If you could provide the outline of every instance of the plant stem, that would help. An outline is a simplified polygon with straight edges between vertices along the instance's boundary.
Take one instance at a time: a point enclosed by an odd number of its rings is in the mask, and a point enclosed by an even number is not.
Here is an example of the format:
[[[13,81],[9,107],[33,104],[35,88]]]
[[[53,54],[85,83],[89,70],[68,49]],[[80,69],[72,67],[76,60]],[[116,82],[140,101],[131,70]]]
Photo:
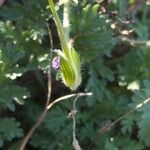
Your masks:
[[[73,143],[73,148],[76,150],[81,150],[81,148],[78,141],[76,137],[76,111],[77,113],[76,107],[76,103],[79,97],[78,95],[74,100],[73,105],[73,110],[71,111],[72,113],[73,127],[73,140],[72,145]]]
[[[48,0],[51,11],[53,16],[55,20],[56,25],[60,39],[61,44],[63,51],[67,53],[69,50],[65,36],[64,30],[63,29],[62,24],[58,15],[56,11],[55,6],[53,2],[53,0]]]
[[[64,3],[64,10],[63,14],[64,12],[63,17],[63,25],[65,36],[67,43],[69,42],[69,38],[70,28],[70,24],[69,19],[70,9],[69,4],[70,6],[70,0],[66,0]]]
[[[92,96],[92,93],[90,92],[88,93],[76,93],[68,95],[63,96],[57,99],[56,99],[47,106],[47,109],[50,109],[54,104],[59,102],[62,101],[63,101],[72,97],[79,97],[88,96]]]
[[[23,139],[19,148],[19,150],[24,150],[26,146],[26,145],[31,137],[35,131],[41,124],[46,116],[48,111],[47,107],[49,103],[51,96],[51,65],[49,65],[48,72],[48,80],[47,87],[48,89],[47,98],[44,110],[37,119],[35,123],[33,125],[29,131]],[[51,63],[52,54],[53,44],[52,35],[49,27],[47,24],[48,30],[50,41],[50,47],[51,45],[50,51],[49,60]]]

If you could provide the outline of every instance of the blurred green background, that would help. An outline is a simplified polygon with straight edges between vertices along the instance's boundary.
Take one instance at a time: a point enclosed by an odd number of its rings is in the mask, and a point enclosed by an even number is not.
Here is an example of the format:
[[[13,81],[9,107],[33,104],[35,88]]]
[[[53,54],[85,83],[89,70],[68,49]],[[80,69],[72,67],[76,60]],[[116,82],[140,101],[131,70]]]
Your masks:
[[[141,102],[150,97],[150,0],[80,0],[77,5],[72,1],[70,18],[71,24],[71,31],[70,35],[74,42],[74,46],[80,55],[82,62],[82,72],[83,82],[76,92],[92,92],[94,96],[85,98],[80,98],[77,103],[77,138],[82,148],[86,150],[150,150],[150,104],[146,104],[126,117],[116,124],[108,132],[106,127],[112,122],[122,115],[134,108]],[[0,0],[0,149],[5,150],[17,150],[22,138],[32,126],[44,108],[47,95],[47,70],[50,64],[49,57],[49,53],[50,45],[47,24],[52,32],[54,50],[60,48],[60,44],[56,28],[51,13],[49,9],[47,0]],[[43,123],[35,132],[29,141],[26,148],[28,150],[72,150],[72,120],[66,117],[72,108],[72,101],[66,101],[60,103],[49,111]],[[52,70],[52,94],[51,101],[61,96],[72,93],[69,89],[64,86],[61,81],[56,80],[57,71]],[[59,15],[62,18],[63,5],[59,5],[59,1],[56,1]]]

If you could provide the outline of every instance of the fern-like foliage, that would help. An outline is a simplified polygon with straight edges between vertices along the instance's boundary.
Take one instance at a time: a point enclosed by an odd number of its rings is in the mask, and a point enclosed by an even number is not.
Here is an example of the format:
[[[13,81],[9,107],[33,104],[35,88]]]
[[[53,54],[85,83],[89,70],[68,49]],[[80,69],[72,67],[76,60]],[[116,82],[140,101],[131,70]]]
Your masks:
[[[0,118],[0,147],[2,147],[5,140],[6,141],[10,141],[15,138],[18,138],[23,136],[23,131],[20,127],[20,123],[15,120],[15,118]]]
[[[150,145],[149,136],[150,129],[149,128],[148,124],[150,123],[149,120],[149,113],[150,107],[149,103],[145,104],[143,102],[146,100],[149,98],[150,98],[149,89],[150,91],[150,81],[146,80],[144,80],[142,86],[141,90],[140,91],[136,91],[132,98],[132,103],[130,104],[130,108],[133,108],[140,104],[142,105],[142,102],[143,104],[143,106],[137,110],[138,111],[134,113],[129,116],[122,121],[123,129],[122,127],[123,134],[130,133],[132,136],[133,128],[137,126],[138,132],[137,130],[137,135],[136,135],[139,141],[140,141],[144,144],[148,146]]]
[[[106,12],[102,13],[101,9],[106,6],[105,1],[94,0],[89,0],[79,1],[75,4],[72,0],[71,6],[70,17],[71,37],[75,48],[80,55],[82,66],[81,68],[83,80],[82,85],[76,90],[81,91],[89,91],[93,93],[93,97],[81,98],[77,101],[76,130],[77,138],[80,144],[83,149],[106,150],[112,150],[116,149],[123,150],[139,150],[150,149],[150,114],[149,116],[150,107],[148,103],[143,105],[138,109],[112,127],[110,131],[99,134],[100,129],[104,129],[105,125],[109,124],[128,111],[134,108],[146,99],[150,97],[150,55],[149,46],[143,43],[149,40],[149,12],[147,2],[143,4],[142,9],[136,9],[135,0],[129,1],[111,1],[107,3]],[[59,48],[59,41],[55,26],[50,12],[47,6],[47,0],[7,0],[0,8],[0,143],[1,149],[17,150],[22,137],[34,123],[43,110],[45,105],[47,81],[47,76],[46,72],[49,66],[49,48],[50,50],[47,24],[51,29],[54,43],[53,48]],[[71,111],[73,98],[68,101],[64,101],[53,107],[41,125],[32,136],[27,146],[27,149],[51,150],[56,149],[67,150],[72,149],[72,119],[67,118],[68,113]],[[56,82],[53,77],[56,73],[52,69],[52,94],[51,101],[59,96],[67,94],[68,90],[62,86],[60,82]],[[129,35],[125,35],[129,40],[127,43],[119,39],[124,36],[122,31],[127,32],[128,29],[132,31]],[[62,19],[62,10],[63,5],[58,5],[57,1],[55,1],[60,18]],[[130,12],[127,6],[134,6],[134,12]],[[135,45],[131,45],[130,39],[134,41]],[[126,22],[130,17],[131,21]],[[25,104],[21,106],[17,104]]]
[[[98,55],[99,57],[104,55],[105,54],[109,54],[110,51],[113,45],[112,38],[112,33],[110,27],[109,20],[106,15],[98,14],[98,10],[99,6],[97,5],[91,6],[93,5],[87,5],[84,7],[78,8],[74,9],[71,17],[72,37],[75,41],[75,45],[76,49],[80,51],[82,55],[83,56],[88,57],[88,61],[92,59],[92,60]]]

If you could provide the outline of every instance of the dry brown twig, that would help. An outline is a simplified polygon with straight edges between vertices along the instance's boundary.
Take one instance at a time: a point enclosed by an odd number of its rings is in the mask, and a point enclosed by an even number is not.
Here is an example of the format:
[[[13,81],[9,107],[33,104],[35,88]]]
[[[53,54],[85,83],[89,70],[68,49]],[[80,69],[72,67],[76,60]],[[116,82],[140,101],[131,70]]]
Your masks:
[[[88,93],[76,93],[68,95],[66,95],[57,99],[50,103],[47,107],[47,109],[49,109],[55,104],[61,101],[68,99],[72,97],[79,97],[88,96],[92,96],[92,93],[90,92]]]
[[[150,40],[146,41],[140,41],[129,39],[126,37],[121,37],[121,39],[120,37],[121,41],[129,43],[131,45],[136,47],[137,46],[145,46],[150,47]]]
[[[34,132],[40,125],[44,119],[49,109],[51,109],[54,104],[59,103],[57,102],[63,101],[70,98],[75,97],[79,97],[77,98],[85,96],[90,96],[93,94],[91,93],[73,93],[75,94],[66,95],[61,97],[57,99],[52,102],[47,106],[46,107],[43,112],[39,117],[35,123],[27,134],[24,138],[19,149],[20,150],[24,150],[25,147],[28,141]],[[80,149],[75,149],[78,150]]]
[[[48,91],[47,98],[44,110],[38,118],[37,120],[26,135],[23,139],[19,148],[19,150],[24,150],[25,147],[35,130],[40,126],[46,116],[47,113],[50,108],[55,104],[59,102],[67,99],[73,97],[79,97],[77,98],[84,96],[90,96],[93,94],[91,93],[77,93],[64,96],[61,97],[55,100],[49,104],[51,96],[51,63],[50,65],[48,69]],[[48,30],[50,41],[51,46],[50,53],[50,58],[49,56],[50,62],[51,62],[53,45],[52,37],[50,29],[48,25],[47,24]]]
[[[55,100],[49,104],[51,96],[51,63],[48,69],[48,91],[47,98],[44,110],[38,118],[37,120],[26,135],[23,139],[19,148],[19,150],[24,150],[25,147],[35,130],[40,126],[46,116],[47,113],[50,108],[55,104],[59,102],[67,99],[73,97],[91,96],[93,94],[91,93],[77,93],[64,96],[61,97]],[[49,27],[47,24],[48,30],[50,41],[51,48],[50,51],[50,63],[52,59],[52,54],[53,44],[51,32]]]
[[[145,105],[145,104],[150,103],[150,97],[144,100],[140,103],[138,104],[133,108],[129,111],[125,113],[121,116],[112,122],[109,120],[105,123],[105,125],[100,128],[94,137],[94,141],[93,139],[94,142],[98,137],[104,133],[109,132],[112,128],[113,127],[120,121],[124,118],[128,116],[132,113]],[[88,149],[91,149],[93,145],[93,143],[91,143],[88,147]]]
[[[19,150],[24,150],[25,147],[35,130],[40,126],[46,116],[47,113],[50,108],[55,104],[59,102],[67,99],[73,97],[91,96],[93,94],[91,93],[77,93],[64,96],[61,97],[55,100],[49,104],[51,96],[51,63],[50,65],[48,69],[48,91],[47,98],[44,110],[38,118],[37,120],[26,135],[23,139],[19,148]],[[50,53],[50,62],[51,62],[53,45],[52,37],[50,29],[48,25],[47,24],[48,30],[50,41],[51,46]]]
[[[138,104],[132,109],[121,116],[111,123],[107,124],[105,125],[107,126],[102,127],[99,131],[98,133],[102,133],[107,132],[110,130],[111,130],[112,127],[116,125],[119,121],[128,116],[136,110],[140,108],[146,104],[150,102],[150,97],[146,99],[142,102]]]
[[[37,120],[26,135],[23,139],[21,144],[19,148],[19,150],[24,150],[25,147],[30,138],[34,132],[40,125],[44,119],[48,111],[47,107],[49,103],[51,95],[51,64],[50,65],[48,69],[48,82],[47,86],[48,90],[47,98],[44,110],[38,118]],[[48,32],[50,41],[50,48],[51,46],[50,51],[50,58],[49,56],[50,63],[51,61],[52,55],[53,43],[52,36],[49,26],[47,25]]]
[[[71,112],[69,113],[68,117],[71,118],[72,118],[73,122],[73,128],[72,126],[73,130],[73,132],[72,130],[73,134],[72,137],[73,135],[73,140],[72,145],[73,143],[73,148],[76,150],[81,150],[81,148],[78,141],[76,137],[76,114],[77,112],[76,107],[76,103],[79,97],[78,95],[74,100],[73,104],[73,108]]]

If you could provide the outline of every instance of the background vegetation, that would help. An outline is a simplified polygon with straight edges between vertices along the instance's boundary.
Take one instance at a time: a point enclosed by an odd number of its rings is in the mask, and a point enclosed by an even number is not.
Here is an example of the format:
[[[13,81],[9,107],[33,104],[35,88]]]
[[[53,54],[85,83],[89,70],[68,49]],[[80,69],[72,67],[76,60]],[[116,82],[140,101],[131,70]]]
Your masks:
[[[146,99],[150,97],[150,28],[150,20],[148,16],[150,16],[150,4],[149,0],[81,0],[76,4],[72,2],[72,8],[70,16],[71,24],[71,37],[74,43],[74,46],[79,53],[82,61],[82,70],[83,82],[76,92],[92,92],[94,96],[86,98],[80,98],[77,104],[77,137],[82,148],[88,150],[146,150],[150,149],[150,104],[146,104],[125,117],[110,128],[110,124],[122,115],[131,110]],[[35,121],[43,110],[46,101],[47,93],[47,70],[50,63],[48,58],[50,46],[47,24],[51,30],[55,49],[60,48],[59,39],[56,30],[55,24],[48,8],[48,4],[47,0],[7,0],[0,4],[0,100],[0,149],[17,150],[22,138],[32,126]],[[26,148],[29,150],[57,150],[55,149],[67,150],[72,149],[72,121],[66,117],[72,108],[72,101],[65,101],[60,103],[49,111],[44,121],[31,138]],[[56,80],[56,71],[52,70],[52,94],[51,101],[61,96],[71,93],[61,82]],[[59,16],[62,18],[62,5],[57,3]]]

